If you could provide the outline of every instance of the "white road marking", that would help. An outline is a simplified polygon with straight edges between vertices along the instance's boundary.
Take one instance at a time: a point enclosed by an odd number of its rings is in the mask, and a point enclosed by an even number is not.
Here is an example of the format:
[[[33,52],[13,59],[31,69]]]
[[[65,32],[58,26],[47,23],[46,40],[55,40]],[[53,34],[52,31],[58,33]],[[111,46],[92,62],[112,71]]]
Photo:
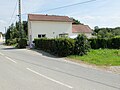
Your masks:
[[[28,70],[34,73],[47,79],[54,82],[67,87],[71,89],[74,87],[68,85],[61,82],[48,77],[37,72],[29,68],[25,68]]]
[[[0,55],[4,56],[4,54],[0,52]]]
[[[10,58],[6,56],[4,57],[6,58],[14,63],[18,63],[17,62]]]

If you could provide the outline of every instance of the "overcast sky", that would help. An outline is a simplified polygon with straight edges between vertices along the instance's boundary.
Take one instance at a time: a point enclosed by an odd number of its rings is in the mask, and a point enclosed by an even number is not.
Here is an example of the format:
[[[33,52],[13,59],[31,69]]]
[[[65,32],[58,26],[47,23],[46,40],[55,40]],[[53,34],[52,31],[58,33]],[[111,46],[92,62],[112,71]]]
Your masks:
[[[88,25],[92,28],[94,28],[94,26],[105,27],[115,27],[120,26],[120,0],[98,0],[91,2],[83,4],[81,4],[65,8],[58,9],[49,11],[44,11],[46,10],[63,6],[73,4],[82,2],[86,1],[90,1],[88,0],[22,0],[22,11],[23,15],[22,16],[22,20],[27,20],[27,14],[25,13],[35,13],[42,14],[59,15],[73,17],[77,19],[83,23]],[[0,32],[5,32],[5,27],[8,27],[12,23],[16,21],[18,21],[18,17],[16,16],[18,13],[18,0],[0,0]],[[11,20],[11,18],[13,14],[13,18]],[[13,11],[15,11],[14,15],[13,12]]]

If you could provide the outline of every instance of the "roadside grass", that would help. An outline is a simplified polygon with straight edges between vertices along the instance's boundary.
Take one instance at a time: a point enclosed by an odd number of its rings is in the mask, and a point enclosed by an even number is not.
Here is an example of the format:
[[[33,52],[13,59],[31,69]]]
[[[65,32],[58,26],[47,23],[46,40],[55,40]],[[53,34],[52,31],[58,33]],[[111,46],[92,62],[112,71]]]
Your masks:
[[[68,58],[76,60],[80,60],[87,63],[94,64],[100,66],[120,66],[120,48],[119,50],[115,49],[99,49],[95,50],[91,49],[89,53],[88,51],[88,54],[83,56],[78,56],[74,55],[68,56]]]

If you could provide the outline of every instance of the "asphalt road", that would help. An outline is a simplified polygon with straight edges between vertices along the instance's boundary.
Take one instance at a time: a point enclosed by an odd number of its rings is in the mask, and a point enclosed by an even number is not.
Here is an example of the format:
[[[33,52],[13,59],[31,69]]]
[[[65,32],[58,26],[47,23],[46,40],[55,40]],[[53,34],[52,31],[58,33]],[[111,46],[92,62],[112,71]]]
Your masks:
[[[66,61],[65,59],[61,58],[57,58],[42,52],[40,53],[39,51],[39,53],[35,51],[24,49],[15,49],[10,47],[4,46],[1,43],[0,48],[0,90],[120,90],[120,75],[98,70],[83,67],[75,63],[73,63],[70,61]]]

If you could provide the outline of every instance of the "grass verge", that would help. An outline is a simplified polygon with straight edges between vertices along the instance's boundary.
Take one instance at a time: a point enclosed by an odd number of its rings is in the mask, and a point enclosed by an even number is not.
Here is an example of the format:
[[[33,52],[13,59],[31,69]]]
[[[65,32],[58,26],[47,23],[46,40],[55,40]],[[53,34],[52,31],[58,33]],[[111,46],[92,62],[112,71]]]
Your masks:
[[[73,55],[67,57],[71,59],[79,60],[92,64],[94,64],[100,66],[120,66],[120,50],[112,49],[99,49],[95,50],[89,50],[91,51],[87,53],[89,54],[83,56],[79,56]]]

